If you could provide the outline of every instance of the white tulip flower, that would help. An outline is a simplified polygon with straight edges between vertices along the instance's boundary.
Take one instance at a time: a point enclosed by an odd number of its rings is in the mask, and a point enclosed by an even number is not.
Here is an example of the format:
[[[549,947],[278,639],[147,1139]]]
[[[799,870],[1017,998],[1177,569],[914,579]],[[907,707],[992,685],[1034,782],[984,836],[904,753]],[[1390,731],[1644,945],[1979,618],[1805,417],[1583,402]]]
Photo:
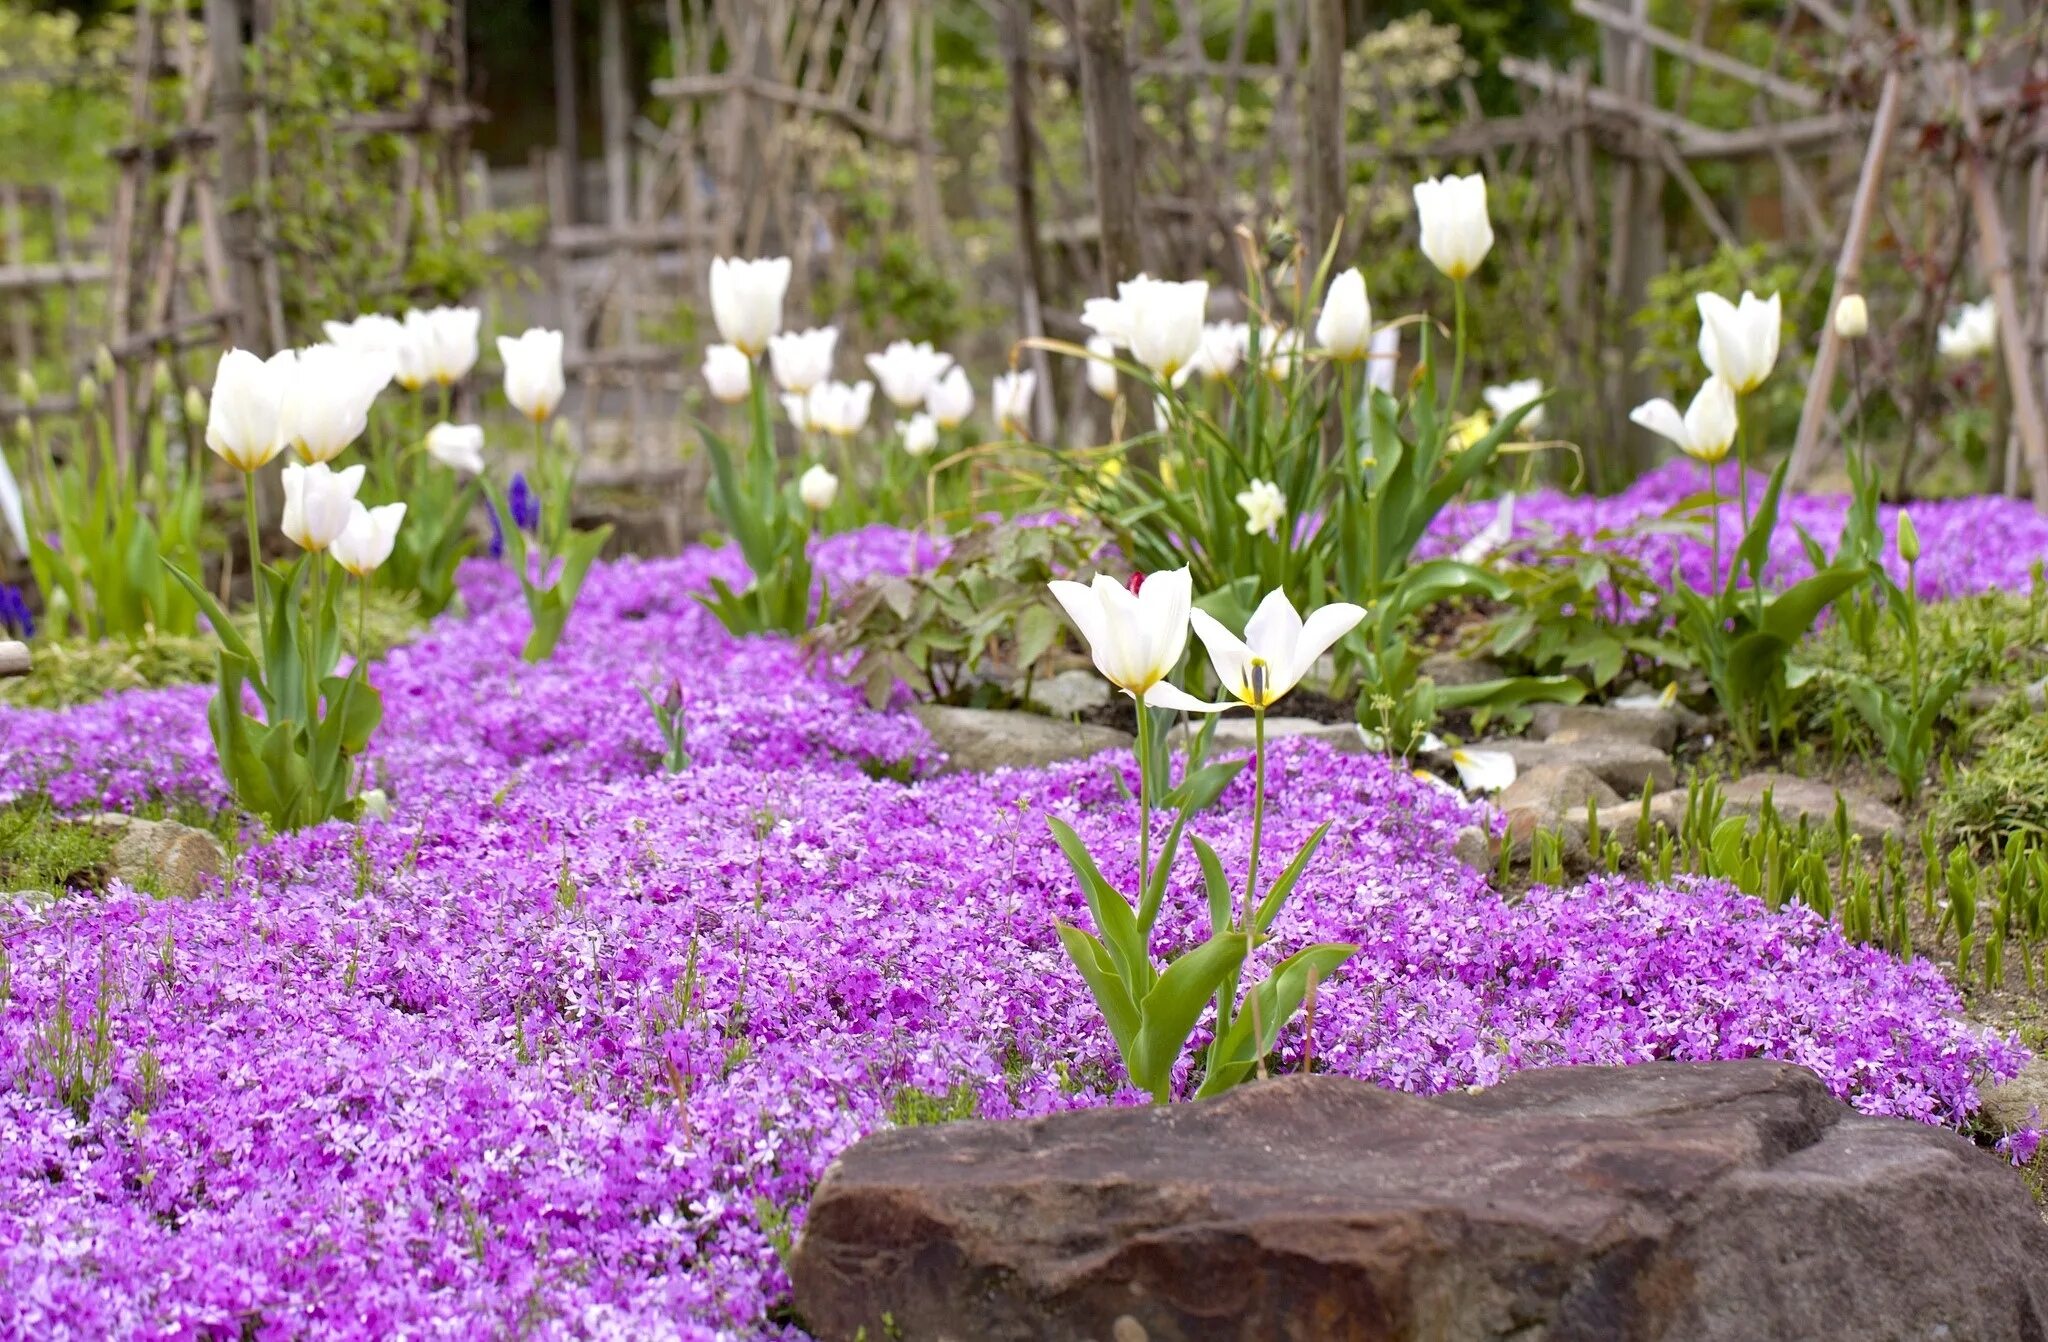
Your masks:
[[[906,420],[898,421],[896,428],[904,452],[915,459],[929,455],[937,447],[940,431],[936,421],[927,413],[919,411]]]
[[[1030,370],[1019,370],[998,375],[992,383],[991,403],[1003,432],[1024,436],[1029,434],[1032,408],[1036,387],[1036,374]]]
[[[1085,305],[1081,321],[1113,344],[1127,347],[1135,360],[1163,379],[1170,379],[1192,361],[1201,345],[1208,291],[1208,281],[1161,281],[1143,275],[1119,284],[1117,300],[1095,300]]]
[[[1284,495],[1275,483],[1258,479],[1249,482],[1248,488],[1235,495],[1235,502],[1248,515],[1245,528],[1248,534],[1275,535],[1279,524],[1287,516],[1287,503]]]
[[[973,411],[976,399],[972,384],[964,368],[956,365],[930,387],[926,399],[926,410],[938,426],[944,429],[958,428]]]
[[[366,430],[371,405],[392,379],[396,368],[389,352],[358,350],[331,344],[319,344],[299,351],[282,409],[282,434],[301,460],[308,463],[334,460]]]
[[[479,335],[482,313],[478,308],[441,306],[426,311],[412,310],[405,314],[406,331],[417,354],[425,379],[447,388],[463,380],[475,366],[479,355]]]
[[[1493,555],[1513,539],[1516,495],[1511,492],[1502,496],[1493,518],[1455,553],[1455,560],[1468,564],[1477,564]]]
[[[800,499],[805,506],[815,512],[821,512],[830,508],[836,499],[839,486],[838,477],[821,465],[814,464],[803,473],[798,482],[798,491]]]
[[[1518,771],[1514,756],[1506,751],[1460,749],[1452,750],[1451,757],[1461,783],[1468,792],[1491,793],[1502,791],[1514,782]]]
[[[358,501],[351,508],[348,521],[341,533],[332,543],[331,552],[338,565],[358,578],[366,578],[388,559],[395,545],[395,539],[408,505],[400,502],[369,508]]]
[[[1630,414],[1631,421],[1675,443],[1684,453],[1710,465],[1723,460],[1734,443],[1739,427],[1737,401],[1728,384],[1717,376],[1708,378],[1682,417],[1673,403],[1661,397],[1638,406]]]
[[[285,403],[295,382],[296,352],[287,349],[265,360],[245,350],[231,349],[219,362],[210,400],[206,434],[207,447],[241,472],[254,472],[275,458],[286,445]]]
[[[769,337],[780,331],[783,305],[791,275],[791,261],[786,257],[759,260],[715,259],[711,264],[709,289],[714,321],[722,338],[753,358],[767,350]]]
[[[1315,331],[1317,343],[1333,358],[1348,362],[1364,358],[1369,352],[1372,336],[1371,310],[1364,279],[1358,268],[1352,267],[1334,277],[1329,284]]]
[[[1538,378],[1528,378],[1483,388],[1482,399],[1496,419],[1504,418],[1524,406],[1541,400],[1547,390],[1544,383]],[[1533,434],[1541,428],[1545,420],[1545,408],[1538,404],[1521,420],[1520,429],[1526,433]]]
[[[483,427],[473,424],[461,425],[440,421],[428,431],[425,441],[426,451],[435,461],[469,475],[479,475],[486,469],[482,453],[485,437]]]
[[[1833,328],[1838,337],[1845,340],[1858,340],[1868,333],[1869,317],[1867,302],[1861,294],[1850,293],[1837,300],[1832,318]]]
[[[1775,293],[1767,300],[1759,300],[1752,292],[1744,291],[1737,305],[1713,293],[1702,293],[1695,298],[1702,324],[1698,348],[1704,365],[1739,397],[1757,389],[1772,371],[1779,352],[1782,322],[1782,298]]]
[[[556,330],[530,328],[516,338],[498,336],[497,345],[504,368],[504,389],[508,401],[522,414],[536,423],[547,420],[558,407],[566,391],[563,363],[563,334]]]
[[[1941,325],[1937,333],[1937,350],[1942,357],[1959,361],[1986,357],[1996,349],[1998,340],[1998,319],[1994,300],[1987,298],[1977,303],[1963,304],[1953,322]]]
[[[751,359],[736,346],[729,344],[714,344],[707,347],[701,371],[711,395],[722,403],[732,404],[746,399],[751,389],[753,367]]]
[[[1363,620],[1367,611],[1358,605],[1339,602],[1320,607],[1303,620],[1283,590],[1277,588],[1266,595],[1247,624],[1242,640],[1205,611],[1192,609],[1189,619],[1207,651],[1222,687],[1245,705],[1262,712],[1295,687],[1313,668],[1319,657]]]
[[[307,465],[290,461],[283,469],[284,505],[281,530],[293,542],[311,553],[326,550],[338,539],[350,520],[352,507],[366,471],[361,463],[337,472],[324,462]]]
[[[868,423],[875,387],[872,382],[864,380],[852,385],[835,381],[821,382],[811,390],[806,398],[806,420],[808,427],[844,439],[857,435]]]
[[[1447,277],[1459,282],[1470,276],[1484,260],[1495,240],[1488,212],[1486,182],[1480,174],[1429,179],[1414,186],[1413,195],[1420,223],[1420,246],[1426,257]]]
[[[1085,372],[1087,385],[1090,391],[1104,400],[1114,401],[1118,394],[1118,371],[1113,362],[1117,348],[1108,337],[1097,335],[1089,338],[1085,346],[1091,357],[1086,361]]]
[[[778,386],[783,391],[803,395],[830,379],[839,334],[836,327],[827,326],[799,332],[779,333],[768,336],[768,351],[771,370]]]
[[[1258,355],[1261,367],[1267,377],[1275,383],[1286,383],[1291,379],[1302,356],[1304,341],[1300,331],[1268,325],[1262,328],[1259,338]]]
[[[937,351],[927,342],[913,342],[899,340],[891,343],[883,352],[867,354],[865,361],[885,397],[899,410],[912,410],[924,404],[931,389],[953,363],[952,355]]]
[[[1224,321],[1205,325],[1200,345],[1195,355],[1183,372],[1213,381],[1226,380],[1234,374],[1244,358],[1249,345],[1250,329],[1248,323]]]
[[[782,393],[779,398],[783,406],[785,414],[794,430],[799,434],[809,434],[816,426],[810,417],[809,398],[805,395],[793,393]]]
[[[1145,705],[1183,711],[1212,712],[1222,706],[1200,701],[1164,680],[1181,659],[1187,641],[1192,600],[1190,569],[1184,568],[1134,578],[1135,592],[1104,574],[1097,574],[1090,585],[1058,580],[1047,585],[1087,642],[1096,667],[1111,683]]]

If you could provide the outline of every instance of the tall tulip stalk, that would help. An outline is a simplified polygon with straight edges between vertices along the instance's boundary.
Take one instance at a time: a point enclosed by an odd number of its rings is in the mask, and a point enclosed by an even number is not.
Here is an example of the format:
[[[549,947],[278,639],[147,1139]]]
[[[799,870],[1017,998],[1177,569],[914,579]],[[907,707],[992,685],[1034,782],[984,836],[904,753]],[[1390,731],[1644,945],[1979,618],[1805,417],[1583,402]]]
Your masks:
[[[356,784],[356,766],[382,716],[381,695],[370,682],[362,632],[369,577],[391,552],[406,505],[367,509],[357,498],[367,469],[361,463],[337,471],[326,461],[293,460],[284,467],[284,510],[280,530],[301,553],[282,569],[264,562],[255,502],[254,475],[291,446],[303,446],[306,418],[325,404],[288,354],[265,361],[238,349],[224,356],[216,378],[206,437],[207,445],[245,477],[244,501],[259,631],[252,647],[196,574],[176,565],[168,570],[204,613],[218,641],[216,689],[207,717],[221,767],[238,803],[280,832],[360,813],[365,801]],[[342,652],[341,598],[346,574],[358,582],[356,663],[344,677],[333,674]],[[245,688],[259,701],[260,717],[246,711]]]
[[[574,458],[553,459],[551,422],[565,393],[561,332],[532,327],[517,338],[498,338],[507,402],[532,424],[541,515],[531,540],[510,509],[491,497],[508,561],[519,576],[530,619],[529,635],[522,649],[522,659],[534,664],[550,657],[563,634],[588,573],[612,531],[609,523],[589,531],[576,530],[571,516],[575,470]]]
[[[1181,839],[1191,816],[1213,804],[1246,766],[1238,760],[1192,768],[1166,797],[1177,813],[1155,858],[1152,848],[1152,798],[1165,764],[1147,726],[1150,709],[1211,714],[1231,705],[1204,702],[1168,682],[1185,650],[1194,613],[1189,569],[1135,577],[1128,588],[1099,573],[1090,585],[1055,581],[1051,589],[1090,647],[1098,670],[1134,702],[1139,721],[1139,825],[1137,880],[1134,895],[1113,886],[1074,828],[1056,818],[1048,822],[1082,889],[1096,930],[1060,923],[1056,932],[1103,1013],[1132,1084],[1163,1104],[1174,1097],[1174,1073],[1204,1012],[1213,1005],[1215,1031],[1195,1098],[1221,1093],[1262,1067],[1279,1034],[1317,982],[1355,953],[1355,945],[1315,944],[1282,959],[1256,986],[1239,994],[1244,967],[1260,946],[1330,827],[1319,828],[1262,896],[1256,867],[1265,806],[1263,730],[1258,731],[1252,850],[1242,902],[1233,894],[1215,851],[1193,837],[1208,892],[1210,935],[1200,946],[1163,962],[1155,961],[1150,945]],[[1284,596],[1274,592],[1260,607],[1249,645],[1201,618],[1195,621],[1232,694],[1253,710],[1262,729],[1264,710],[1296,682],[1321,651],[1357,621],[1356,608],[1324,608],[1302,622]]]

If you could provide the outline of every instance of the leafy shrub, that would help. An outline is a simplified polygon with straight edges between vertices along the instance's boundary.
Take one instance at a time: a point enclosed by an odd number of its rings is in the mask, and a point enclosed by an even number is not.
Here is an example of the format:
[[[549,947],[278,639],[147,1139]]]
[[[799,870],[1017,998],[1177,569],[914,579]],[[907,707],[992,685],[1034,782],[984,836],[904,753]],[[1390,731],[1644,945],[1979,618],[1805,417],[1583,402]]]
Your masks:
[[[869,702],[880,708],[900,681],[931,700],[948,700],[966,694],[983,668],[998,663],[1025,674],[1056,644],[1063,630],[1056,608],[1045,599],[1046,582],[1085,574],[1103,543],[1103,534],[1093,528],[1060,522],[1052,525],[995,524],[979,527],[956,542],[946,559],[929,571],[872,580],[846,592],[812,635],[812,649],[822,655],[858,654],[847,674],[865,684]]]

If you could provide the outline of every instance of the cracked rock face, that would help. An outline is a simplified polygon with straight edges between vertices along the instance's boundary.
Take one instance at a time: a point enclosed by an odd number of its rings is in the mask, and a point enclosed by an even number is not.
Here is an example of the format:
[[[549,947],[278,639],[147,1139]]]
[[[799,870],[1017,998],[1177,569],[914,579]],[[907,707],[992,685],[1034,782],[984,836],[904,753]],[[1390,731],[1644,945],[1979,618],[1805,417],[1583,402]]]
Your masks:
[[[1029,1123],[963,1123],[883,1132],[852,1147],[820,1182],[791,1267],[799,1315],[818,1337],[1045,1339],[1317,1339],[1539,1342],[1935,1339],[2034,1342],[2048,1337],[2048,1231],[2013,1172],[1951,1132],[1911,1122],[1863,1117],[1835,1101],[1809,1072],[1784,1064],[1749,1062],[1526,1070],[1488,1091],[1419,1098],[1332,1076],[1278,1078],[1202,1104],[1073,1112]]]

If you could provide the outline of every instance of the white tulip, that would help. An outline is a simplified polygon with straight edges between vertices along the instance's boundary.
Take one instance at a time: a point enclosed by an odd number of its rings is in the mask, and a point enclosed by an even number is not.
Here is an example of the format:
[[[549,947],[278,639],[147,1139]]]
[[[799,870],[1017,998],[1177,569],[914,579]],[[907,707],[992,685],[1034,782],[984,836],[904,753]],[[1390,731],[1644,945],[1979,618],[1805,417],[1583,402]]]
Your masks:
[[[831,507],[836,498],[839,486],[838,477],[821,465],[814,464],[803,473],[798,482],[798,491],[800,499],[806,507],[814,511],[821,512]]]
[[[714,344],[706,348],[702,369],[702,374],[713,398],[731,405],[745,399],[750,392],[753,367],[751,359],[736,346],[728,344]]]
[[[1315,331],[1317,343],[1333,358],[1345,361],[1354,361],[1365,357],[1369,351],[1373,332],[1370,306],[1363,274],[1355,266],[1334,277],[1329,285]]]
[[[352,508],[366,469],[361,463],[335,473],[325,462],[308,465],[290,461],[283,469],[284,505],[281,530],[293,542],[311,553],[325,550],[338,539],[350,520]]]
[[[541,328],[530,328],[516,338],[498,336],[497,345],[504,368],[504,388],[507,399],[520,413],[537,423],[544,421],[554,413],[565,393],[565,378],[563,364],[563,333]]]
[[[479,356],[479,335],[482,313],[478,308],[441,306],[426,311],[412,310],[405,313],[405,328],[419,360],[424,379],[444,386],[451,386],[465,378],[474,367]]]
[[[283,436],[304,462],[332,461],[366,430],[371,405],[392,379],[396,368],[389,352],[356,350],[328,343],[300,350],[282,409]]]
[[[356,501],[350,510],[348,522],[332,544],[331,552],[338,565],[355,576],[365,578],[385,562],[394,548],[396,536],[408,505],[400,502],[369,508]]]
[[[827,326],[794,333],[779,333],[768,336],[768,350],[771,369],[778,386],[787,393],[806,394],[831,377],[838,336],[837,328]]]
[[[1736,398],[1727,383],[1718,377],[1710,377],[1703,385],[1682,417],[1672,402],[1662,397],[1640,405],[1630,413],[1631,421],[1675,443],[1684,453],[1711,465],[1724,459],[1735,440],[1739,425]]]
[[[1194,629],[1202,641],[1224,690],[1249,707],[1263,711],[1295,687],[1313,668],[1319,657],[1364,619],[1365,609],[1350,603],[1332,603],[1313,611],[1304,622],[1281,588],[1267,594],[1247,624],[1242,640],[1206,612],[1195,608],[1189,615]]]
[[[783,304],[791,276],[791,261],[786,257],[759,260],[715,259],[711,264],[709,289],[714,321],[722,338],[753,358],[767,350],[769,337],[780,330]]]
[[[1843,296],[1836,304],[1832,320],[1835,333],[1844,340],[1859,340],[1868,332],[1869,318],[1867,302],[1861,294],[1852,293]]]
[[[899,410],[911,410],[923,405],[932,387],[954,362],[951,355],[937,351],[927,342],[912,343],[900,340],[892,343],[880,354],[870,353],[864,359],[885,397]]]
[[[936,421],[927,413],[921,411],[914,414],[907,420],[899,421],[896,427],[904,452],[914,458],[921,458],[930,454],[938,444],[940,431]]]
[[[1113,344],[1128,347],[1134,359],[1160,377],[1169,379],[1192,361],[1201,345],[1208,291],[1207,281],[1161,281],[1143,275],[1118,285],[1118,298],[1112,302],[1102,299],[1084,306],[1082,321]]]
[[[795,431],[800,434],[807,434],[815,428],[810,416],[808,396],[794,393],[782,393],[779,398],[783,406],[785,414]]]
[[[1426,257],[1447,277],[1460,282],[1472,274],[1484,260],[1495,240],[1488,213],[1486,182],[1480,174],[1429,179],[1414,186],[1413,195],[1420,223],[1420,246]]]
[[[221,356],[212,390],[206,432],[207,447],[239,470],[252,473],[274,459],[286,445],[285,403],[295,379],[296,353],[285,349],[266,361],[245,350],[234,349]]]
[[[1502,791],[1514,782],[1518,772],[1514,756],[1506,751],[1461,749],[1453,750],[1451,757],[1461,783],[1470,792],[1490,793]]]
[[[1504,418],[1524,406],[1540,400],[1546,392],[1544,383],[1535,377],[1483,388],[1482,398],[1496,419]],[[1545,419],[1545,407],[1538,405],[1526,414],[1519,427],[1526,433],[1532,434],[1541,428]]]
[[[1247,514],[1245,529],[1249,534],[1273,535],[1287,513],[1287,503],[1284,495],[1277,485],[1268,481],[1255,479],[1250,481],[1247,489],[1236,494],[1235,501]]]
[[[1003,432],[1024,436],[1029,435],[1032,407],[1035,394],[1036,374],[1030,370],[1018,370],[998,375],[992,383],[991,403]]]
[[[433,426],[426,435],[425,444],[428,454],[441,464],[470,475],[479,475],[486,469],[482,453],[485,437],[483,427],[474,424],[460,425],[442,422]]]
[[[1941,325],[1937,333],[1937,347],[1940,356],[1959,361],[1986,357],[1996,349],[1998,338],[1998,319],[1994,300],[1988,298],[1976,303],[1962,305],[1954,322]]]
[[[1713,293],[1702,293],[1695,298],[1702,322],[1698,348],[1703,362],[1712,374],[1724,381],[1737,396],[1745,395],[1759,387],[1772,370],[1779,352],[1782,321],[1781,297],[1775,293],[1766,301],[1745,290],[1737,305]]]
[[[382,314],[363,314],[346,323],[328,321],[323,323],[323,330],[331,344],[366,353],[383,353],[389,355],[393,364],[393,379],[408,391],[418,391],[428,379],[424,352],[414,334],[401,320]]]
[[[1205,325],[1199,348],[1184,373],[1200,376],[1211,381],[1226,380],[1234,374],[1244,358],[1249,345],[1250,329],[1247,323],[1226,321]]]
[[[1258,358],[1265,375],[1273,382],[1284,383],[1290,380],[1301,358],[1304,342],[1299,330],[1280,328],[1268,325],[1262,328],[1259,338]]]
[[[1190,570],[1183,568],[1135,578],[1136,593],[1106,575],[1097,574],[1089,585],[1068,581],[1051,581],[1049,587],[1087,643],[1097,669],[1117,688],[1150,706],[1201,712],[1215,711],[1220,705],[1207,704],[1164,681],[1181,659],[1187,641],[1192,600]]]
[[[1118,394],[1118,371],[1111,361],[1115,356],[1116,346],[1106,337],[1098,335],[1089,338],[1085,346],[1091,356],[1086,362],[1085,372],[1088,389],[1102,399],[1114,401]]]
[[[19,554],[26,558],[29,553],[29,538],[22,497],[18,482],[6,461],[4,453],[0,453],[0,516]]]
[[[964,368],[956,365],[930,387],[926,399],[926,410],[942,429],[958,428],[973,411],[976,399],[973,387]]]
[[[850,438],[862,431],[869,418],[875,387],[872,382],[864,380],[851,385],[835,381],[822,382],[811,390],[806,401],[806,416],[808,427],[841,438]]]

